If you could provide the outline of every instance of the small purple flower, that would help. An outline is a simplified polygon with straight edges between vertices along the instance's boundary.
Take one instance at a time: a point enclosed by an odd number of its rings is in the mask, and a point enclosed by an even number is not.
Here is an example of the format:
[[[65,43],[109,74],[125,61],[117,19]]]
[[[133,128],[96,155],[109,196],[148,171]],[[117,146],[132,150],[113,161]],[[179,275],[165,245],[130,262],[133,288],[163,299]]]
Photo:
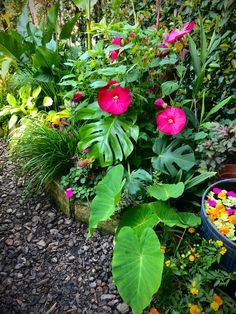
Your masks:
[[[89,147],[88,147],[82,152],[85,154],[89,152],[91,148]]]
[[[209,199],[207,201],[209,205],[209,206],[214,207],[216,205],[216,201]]]
[[[69,189],[66,189],[65,193],[67,198],[69,199],[73,197],[74,195],[72,188],[67,188]]]
[[[232,191],[228,191],[230,192],[227,192],[227,196],[236,197],[236,193]]]
[[[219,194],[222,190],[218,188],[214,188],[212,189],[215,194]]]
[[[71,160],[75,160],[76,158],[76,156],[74,154],[71,158]]]
[[[235,210],[228,208],[226,210],[228,214],[229,215],[230,215],[234,214]]]

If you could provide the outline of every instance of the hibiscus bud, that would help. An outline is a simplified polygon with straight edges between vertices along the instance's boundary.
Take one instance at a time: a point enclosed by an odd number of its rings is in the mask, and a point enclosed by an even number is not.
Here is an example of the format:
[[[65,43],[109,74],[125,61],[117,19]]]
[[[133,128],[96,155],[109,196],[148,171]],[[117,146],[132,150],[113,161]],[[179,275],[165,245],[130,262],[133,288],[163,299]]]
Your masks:
[[[77,92],[79,93],[74,94],[73,98],[73,102],[76,103],[77,103],[82,100],[84,96],[82,92]]]
[[[89,147],[88,147],[82,152],[85,154],[89,152],[91,148]]]
[[[159,98],[155,100],[154,104],[157,109],[165,108],[166,107],[166,103],[165,102],[162,98]]]

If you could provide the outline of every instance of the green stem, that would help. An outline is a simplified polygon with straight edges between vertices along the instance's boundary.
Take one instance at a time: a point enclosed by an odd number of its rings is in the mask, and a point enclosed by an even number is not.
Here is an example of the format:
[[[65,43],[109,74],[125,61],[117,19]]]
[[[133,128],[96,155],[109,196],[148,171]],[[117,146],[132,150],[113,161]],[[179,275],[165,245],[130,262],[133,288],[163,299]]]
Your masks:
[[[136,26],[138,23],[138,21],[137,16],[135,10],[134,1],[132,0],[130,0],[132,5],[134,18],[135,24]]]
[[[88,0],[88,13],[87,28],[87,35],[88,43],[87,41],[88,50],[91,50],[92,46],[91,33],[91,0]]]

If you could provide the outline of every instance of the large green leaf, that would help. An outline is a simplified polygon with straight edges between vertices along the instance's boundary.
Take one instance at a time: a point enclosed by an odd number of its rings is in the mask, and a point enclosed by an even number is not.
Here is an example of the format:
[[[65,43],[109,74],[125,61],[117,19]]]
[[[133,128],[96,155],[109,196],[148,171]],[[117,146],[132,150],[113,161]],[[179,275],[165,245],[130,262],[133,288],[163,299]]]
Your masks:
[[[153,151],[159,156],[151,158],[152,165],[154,169],[173,176],[177,175],[178,168],[180,168],[187,171],[191,169],[195,164],[195,159],[194,154],[190,146],[186,145],[182,145],[179,140],[173,140],[168,146],[167,138],[157,138],[154,143],[153,147]]]
[[[32,58],[33,60],[33,64],[35,67],[36,68],[42,68],[40,67],[51,69],[51,68],[53,65],[57,65],[60,63],[61,57],[55,52],[45,47],[41,46],[37,48],[35,54]]]
[[[132,227],[135,231],[137,235],[141,235],[145,228],[149,227],[152,228],[154,227],[158,220],[157,214],[153,213],[152,207],[152,203],[148,204],[147,202],[147,204],[143,204],[139,206],[133,207],[128,208],[121,218],[116,234],[118,234],[120,229],[121,229],[125,226],[127,226]]]
[[[80,8],[84,10],[85,10],[86,14],[86,17],[89,18],[90,13],[89,11],[91,10],[92,6],[94,6],[98,0],[73,0],[74,4]]]
[[[199,76],[201,72],[201,63],[198,50],[197,50],[195,42],[193,40],[189,34],[189,48],[192,61],[193,66],[196,76]]]
[[[99,183],[96,188],[96,195],[91,204],[90,212],[89,225],[89,237],[93,233],[94,229],[98,227],[97,226],[100,221],[104,221],[110,218],[114,213],[116,209],[116,205],[117,205],[120,199],[122,188],[124,184],[123,178],[124,170],[123,165],[118,165],[113,168],[107,172],[106,176]]]
[[[46,25],[43,34],[43,43],[45,44],[49,42],[52,38],[53,34],[57,32],[58,24],[58,18],[59,6],[59,2],[55,4],[48,10]]]
[[[20,58],[24,52],[24,47],[22,43],[22,39],[20,35],[17,32],[13,31],[9,31],[8,33],[2,32],[0,32],[0,52],[1,52],[6,56],[20,60]]]
[[[159,200],[160,200],[164,201],[169,199],[170,198],[177,198],[183,194],[184,190],[184,186],[183,182],[180,182],[176,184],[159,184],[152,186],[149,187],[148,190],[149,195]]]
[[[178,212],[174,209],[170,207],[165,203],[160,201],[151,204],[153,212],[158,216],[158,219],[166,225],[170,227],[177,226],[184,228],[186,228],[192,226],[196,226],[200,224],[201,223],[201,219],[199,217],[192,213],[184,212]]]
[[[29,12],[27,4],[26,3],[23,7],[21,15],[18,17],[17,24],[17,32],[24,38],[26,38],[28,35],[27,29],[27,25],[29,21],[28,15],[29,17]]]
[[[176,81],[168,81],[164,82],[161,86],[163,96],[165,96],[169,95],[175,91],[179,88],[178,82]]]
[[[80,14],[76,14],[75,16],[66,23],[63,26],[61,30],[60,37],[60,39],[66,39],[70,38],[71,33],[73,29],[73,28],[80,16]]]
[[[186,180],[185,183],[185,190],[190,189],[195,186],[201,183],[207,179],[216,175],[216,172],[205,172],[207,173],[203,173],[194,177],[190,177],[192,178]]]
[[[158,289],[161,283],[164,259],[164,257],[160,249],[160,244],[156,234],[151,228],[146,228],[141,234],[139,238],[135,231],[129,227],[123,227],[120,231],[115,244],[114,253],[112,263],[112,268],[113,278],[116,285],[121,296],[126,303],[130,305],[134,314],[141,314],[144,308],[150,304],[153,295]]]
[[[126,186],[128,189],[129,194],[133,195],[139,192],[140,191],[144,190],[144,189],[146,185],[147,184],[152,182],[152,177],[148,172],[143,169],[139,169],[132,171],[131,174],[130,174],[127,179],[127,184]]]
[[[205,118],[204,117],[203,121],[207,120],[210,116],[214,114],[219,110],[225,106],[232,98],[232,96],[229,96],[229,97],[223,100],[212,108],[207,114]]]
[[[103,119],[87,124],[83,126],[79,129],[80,137],[80,141],[78,145],[79,150],[82,151],[86,148],[90,146],[91,148],[89,155],[97,158],[101,166],[105,166],[112,165],[114,161],[121,161],[129,156],[133,150],[134,146],[131,140],[132,138],[135,142],[137,140],[139,132],[138,126],[135,126],[133,121],[126,120],[121,117],[114,116],[110,116]]]

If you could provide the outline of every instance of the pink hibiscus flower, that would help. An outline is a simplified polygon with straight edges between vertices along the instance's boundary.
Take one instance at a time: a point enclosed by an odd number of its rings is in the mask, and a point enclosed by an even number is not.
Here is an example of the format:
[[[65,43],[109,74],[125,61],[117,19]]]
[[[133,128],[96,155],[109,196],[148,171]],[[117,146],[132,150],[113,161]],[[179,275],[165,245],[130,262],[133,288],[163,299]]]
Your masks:
[[[183,109],[176,107],[167,107],[160,113],[156,116],[156,122],[157,126],[161,132],[162,132],[169,135],[175,135],[181,132],[185,126],[186,124],[186,115]]]
[[[84,98],[82,97],[84,97],[82,92],[77,92],[79,93],[74,94],[73,98],[73,102],[77,103],[81,100]]]
[[[113,46],[114,45],[117,45],[122,46],[122,38],[118,37],[114,37],[112,41]],[[115,50],[114,49],[111,53],[110,57],[113,62],[116,58],[117,60],[117,58],[119,54],[119,49]]]
[[[98,103],[100,107],[103,111],[111,113],[117,115],[124,114],[122,113],[126,112],[129,106],[132,101],[132,97],[129,88],[124,88],[119,85],[116,81],[112,80],[108,82],[107,86],[104,87],[99,90],[98,95]],[[112,86],[113,87],[114,84],[116,86],[113,88],[109,88]]]
[[[195,23],[194,21],[190,22],[185,23],[183,29],[180,31],[177,29],[172,30],[165,39],[165,42],[168,43],[172,43],[176,41],[178,39],[189,33],[193,30]]]
[[[67,188],[69,189],[66,189],[65,193],[67,198],[69,199],[73,197],[74,195],[72,188]]]

